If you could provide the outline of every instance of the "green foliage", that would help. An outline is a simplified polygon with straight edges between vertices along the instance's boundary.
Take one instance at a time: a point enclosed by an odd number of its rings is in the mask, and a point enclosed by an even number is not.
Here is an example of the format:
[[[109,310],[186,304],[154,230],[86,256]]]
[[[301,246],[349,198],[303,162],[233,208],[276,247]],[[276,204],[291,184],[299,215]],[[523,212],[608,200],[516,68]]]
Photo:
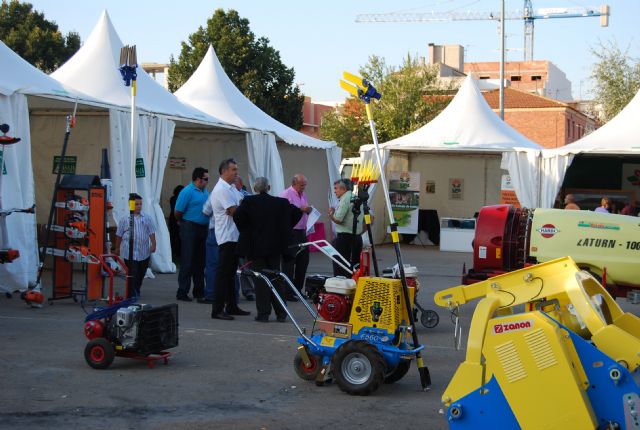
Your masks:
[[[248,20],[240,17],[237,11],[218,9],[207,21],[205,27],[199,27],[197,31],[189,35],[188,41],[181,44],[181,52],[177,61],[172,56],[170,60],[168,83],[170,91],[175,91],[188,80],[202,60],[211,43],[223,68],[231,80],[247,98],[268,114],[283,123],[295,129],[302,128],[302,106],[305,98],[294,84],[295,71],[282,63],[279,52],[269,45],[269,39],[262,37],[257,39],[250,29]]]
[[[80,48],[80,38],[77,33],[71,32],[63,36],[55,22],[46,20],[43,13],[33,10],[33,6],[29,3],[22,3],[16,0],[7,1],[3,0],[0,6],[0,39],[11,49],[31,64],[47,73],[54,71],[73,55]]]
[[[595,82],[593,93],[595,102],[602,106],[602,118],[606,123],[623,109],[640,89],[640,62],[628,56],[628,48],[624,52],[613,42],[599,43],[599,46],[590,52],[599,60],[593,67],[591,77]]]
[[[451,98],[447,96],[451,88],[439,85],[437,78],[437,67],[422,64],[419,60],[408,55],[399,68],[388,66],[383,58],[371,56],[367,64],[361,68],[360,74],[373,83],[382,95],[381,101],[371,103],[372,113],[375,120],[378,138],[381,143],[394,139],[416,130],[431,120],[446,107]],[[359,146],[373,142],[363,103],[350,96],[341,111],[332,111],[323,117],[320,132],[322,138],[336,141],[343,149],[343,157],[359,156]]]

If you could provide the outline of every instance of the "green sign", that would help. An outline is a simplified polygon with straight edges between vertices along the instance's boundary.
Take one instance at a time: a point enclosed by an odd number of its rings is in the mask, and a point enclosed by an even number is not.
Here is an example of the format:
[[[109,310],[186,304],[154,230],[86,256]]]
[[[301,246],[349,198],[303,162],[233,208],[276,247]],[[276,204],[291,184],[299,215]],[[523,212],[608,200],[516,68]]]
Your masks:
[[[76,171],[77,156],[64,156],[64,163],[62,167],[62,174],[67,174],[74,175]],[[53,161],[53,167],[52,174],[58,174],[58,169],[60,162],[61,156],[54,156]]]
[[[6,165],[4,163],[3,155],[3,151],[0,151],[0,165],[2,165],[2,173],[3,175],[7,175]]]
[[[135,168],[136,178],[144,178],[145,176],[145,171],[144,162],[142,158],[137,158]]]

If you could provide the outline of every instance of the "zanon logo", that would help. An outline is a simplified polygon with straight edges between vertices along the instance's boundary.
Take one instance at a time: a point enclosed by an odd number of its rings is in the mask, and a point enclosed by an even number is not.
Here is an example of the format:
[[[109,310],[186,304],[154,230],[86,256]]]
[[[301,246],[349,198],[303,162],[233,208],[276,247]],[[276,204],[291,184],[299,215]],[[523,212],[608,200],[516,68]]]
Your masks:
[[[494,324],[492,329],[493,334],[499,334],[507,332],[530,329],[533,325],[533,322],[530,320],[524,320],[526,321],[521,321],[510,323]]]
[[[561,232],[552,224],[546,224],[536,230],[545,238],[549,238],[553,237],[556,233]]]

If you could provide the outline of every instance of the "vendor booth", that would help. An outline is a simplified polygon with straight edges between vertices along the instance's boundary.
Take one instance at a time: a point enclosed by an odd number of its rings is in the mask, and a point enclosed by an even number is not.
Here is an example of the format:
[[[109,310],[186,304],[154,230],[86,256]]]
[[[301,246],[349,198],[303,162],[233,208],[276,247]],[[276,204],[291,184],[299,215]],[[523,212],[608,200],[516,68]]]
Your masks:
[[[622,191],[620,202],[640,198],[640,121],[640,93],[639,91],[621,112],[600,128],[577,141],[563,147],[542,152],[542,207],[552,207],[559,191],[566,179],[568,183],[564,187],[583,188],[582,192],[596,194],[613,198],[612,191]],[[597,183],[588,182],[590,178],[597,178]]]
[[[387,172],[400,171],[419,172],[421,178],[419,202],[421,210],[436,210],[439,218],[472,218],[482,206],[500,203],[501,180],[503,175],[509,174],[519,201],[524,206],[535,206],[538,193],[538,160],[541,147],[526,138],[502,121],[490,108],[482,96],[474,80],[469,76],[465,80],[448,107],[429,123],[414,132],[380,145]],[[376,222],[374,241],[379,242],[385,239],[385,233],[381,227],[389,221]],[[375,154],[371,145],[361,147],[362,160],[374,160]],[[375,196],[372,205],[375,213],[384,216],[381,196]]]
[[[143,197],[143,211],[151,215],[156,226],[157,249],[151,258],[151,268],[161,272],[175,272],[175,266],[172,261],[168,229],[165,220],[168,204],[162,209],[161,202],[168,202],[175,185],[190,183],[192,167],[200,166],[212,168],[218,160],[231,155],[236,156],[241,167],[248,166],[248,159],[244,145],[246,131],[183,103],[152,79],[145,71],[137,67],[136,111],[138,115],[136,162],[141,164],[136,173],[137,192]],[[125,86],[119,71],[120,50],[124,46],[105,11],[89,37],[78,52],[50,76],[68,86],[114,105],[108,112],[97,115],[88,120],[87,133],[75,133],[69,154],[78,158],[78,173],[99,173],[100,149],[108,147],[113,185],[113,215],[116,220],[128,213],[127,201],[130,190],[132,163],[130,154],[131,100],[131,88]],[[35,115],[34,129],[38,131],[43,143],[41,150],[49,157],[57,151],[57,141],[49,141],[45,135],[59,127],[59,120],[47,115],[42,117]],[[180,154],[185,160],[178,169],[166,169],[172,147],[180,147]],[[45,191],[53,186],[53,178],[44,166],[36,179]],[[45,199],[47,195],[41,196],[37,193],[39,199]]]

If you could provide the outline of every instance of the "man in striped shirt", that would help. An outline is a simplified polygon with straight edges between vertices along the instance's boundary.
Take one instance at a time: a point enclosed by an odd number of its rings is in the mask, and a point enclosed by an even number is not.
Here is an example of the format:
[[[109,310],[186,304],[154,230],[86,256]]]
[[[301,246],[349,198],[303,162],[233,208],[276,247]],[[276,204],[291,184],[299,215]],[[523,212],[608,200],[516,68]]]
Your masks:
[[[142,213],[142,197],[136,193],[129,196],[135,200],[134,221],[133,256],[133,260],[128,260],[129,252],[129,241],[130,215],[124,216],[119,220],[116,235],[115,253],[122,256],[126,256],[124,260],[129,272],[129,277],[128,297],[136,297],[140,296],[141,285],[148,267],[151,253],[155,252],[156,246],[155,227],[151,218],[147,215]]]

